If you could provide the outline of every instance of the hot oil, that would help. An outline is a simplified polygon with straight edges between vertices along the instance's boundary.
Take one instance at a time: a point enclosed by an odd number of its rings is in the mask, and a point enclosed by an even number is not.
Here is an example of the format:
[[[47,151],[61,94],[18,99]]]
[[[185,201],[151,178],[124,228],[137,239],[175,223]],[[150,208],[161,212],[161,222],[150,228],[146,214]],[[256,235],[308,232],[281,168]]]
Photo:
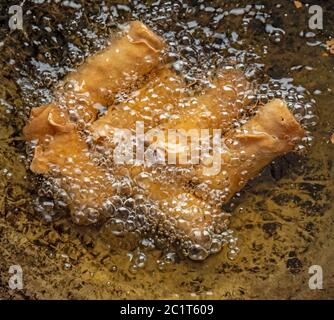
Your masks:
[[[12,257],[5,256],[2,272],[6,273],[6,263],[16,260],[27,269],[28,278],[26,295],[30,297],[87,297],[91,298],[134,297],[151,298],[206,297],[211,298],[234,297],[287,297],[293,294],[303,297],[310,295],[305,282],[309,265],[322,263],[329,268],[332,262],[330,248],[332,175],[331,160],[333,149],[327,140],[333,127],[329,105],[333,95],[331,88],[333,60],[321,45],[311,46],[316,41],[325,42],[326,35],[309,33],[306,19],[307,9],[298,10],[286,1],[279,5],[215,4],[171,2],[144,4],[134,2],[130,5],[109,3],[97,4],[87,1],[83,4],[39,4],[25,6],[27,23],[25,33],[13,33],[4,38],[1,56],[4,66],[2,73],[2,115],[3,127],[1,148],[4,155],[2,215],[4,235],[1,246],[11,253]],[[21,136],[21,130],[32,108],[52,101],[54,88],[63,76],[83,63],[86,57],[107,45],[109,40],[122,30],[127,22],[135,19],[141,20],[164,38],[169,46],[165,58],[170,61],[175,71],[186,78],[190,91],[200,91],[211,85],[206,79],[215,73],[218,68],[229,66],[242,70],[251,84],[252,90],[240,94],[240,103],[244,105],[244,116],[233,124],[236,128],[247,120],[255,104],[263,104],[275,98],[284,98],[295,116],[307,131],[307,136],[292,154],[277,160],[255,179],[223,209],[231,215],[229,227],[221,231],[220,237],[210,238],[209,251],[214,254],[201,263],[192,262],[170,246],[163,235],[157,235],[144,224],[138,225],[138,208],[143,200],[132,181],[125,178],[117,179],[119,193],[112,200],[111,219],[106,223],[91,227],[77,226],[70,221],[65,194],[54,180],[34,175],[27,170],[31,150],[26,151]],[[208,256],[194,247],[194,252],[188,252],[196,261]],[[64,21],[63,10],[69,13]],[[292,13],[284,7],[291,6]],[[119,96],[119,102],[127,97]],[[167,109],[164,118],[170,116]],[[22,243],[19,249],[14,243]],[[59,291],[59,282],[64,285]]]

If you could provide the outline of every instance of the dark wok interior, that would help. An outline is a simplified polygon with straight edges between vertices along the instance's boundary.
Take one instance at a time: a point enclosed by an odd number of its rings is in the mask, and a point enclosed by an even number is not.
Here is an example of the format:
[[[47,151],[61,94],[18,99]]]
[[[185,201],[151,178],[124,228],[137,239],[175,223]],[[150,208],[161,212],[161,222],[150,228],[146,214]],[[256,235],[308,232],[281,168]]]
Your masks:
[[[334,297],[334,274],[333,167],[334,146],[330,139],[334,131],[334,116],[331,108],[334,100],[334,57],[326,48],[326,43],[333,34],[334,13],[328,0],[318,2],[324,10],[324,30],[310,30],[308,26],[309,15],[307,6],[296,8],[293,1],[282,0],[247,6],[247,1],[213,1],[210,5],[202,1],[139,1],[125,2],[82,0],[53,2],[35,0],[23,4],[24,30],[10,30],[8,26],[8,9],[12,2],[0,3],[0,254],[0,299],[106,299],[129,298],[246,299],[325,299]],[[310,133],[304,144],[305,150],[282,157],[269,166],[223,209],[231,213],[231,228],[238,244],[232,242],[219,253],[200,263],[185,259],[174,252],[152,247],[150,241],[141,241],[139,247],[137,239],[112,236],[108,224],[86,227],[74,225],[66,211],[56,206],[52,193],[45,199],[50,187],[43,177],[32,174],[29,169],[29,149],[22,136],[22,130],[32,108],[47,102],[56,83],[88,56],[104,46],[111,35],[118,30],[119,25],[135,19],[143,21],[168,41],[172,58],[180,58],[184,63],[181,70],[190,80],[229,60],[234,60],[259,87],[258,99],[265,99],[275,90],[292,103],[290,108],[300,108],[303,123]],[[8,289],[9,269],[10,265],[19,265],[23,268],[24,287],[21,291]],[[320,265],[324,271],[324,290],[309,290],[309,267],[313,265]],[[279,83],[279,88],[272,88],[272,82]],[[311,108],[313,117],[306,117]]]

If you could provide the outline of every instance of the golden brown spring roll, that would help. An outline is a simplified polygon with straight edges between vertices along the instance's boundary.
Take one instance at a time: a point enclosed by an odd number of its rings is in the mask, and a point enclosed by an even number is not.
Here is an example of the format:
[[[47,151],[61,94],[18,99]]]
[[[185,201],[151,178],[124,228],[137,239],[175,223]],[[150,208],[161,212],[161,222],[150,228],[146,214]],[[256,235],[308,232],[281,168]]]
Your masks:
[[[105,201],[113,195],[110,176],[106,170],[96,165],[90,155],[86,142],[80,136],[76,130],[73,130],[65,133],[59,133],[53,136],[48,143],[45,143],[36,147],[33,159],[30,168],[35,173],[56,178],[61,188],[65,190],[67,194],[70,211],[74,222],[81,224],[90,224],[99,221],[101,209]]]
[[[158,127],[162,130],[169,128],[178,129],[223,128],[227,131],[231,126],[232,119],[237,119],[241,107],[236,101],[239,93],[248,89],[249,85],[241,72],[231,69],[225,70],[219,73],[216,79],[212,80],[212,87],[199,96],[189,97],[185,91],[185,86],[181,78],[166,67],[159,71],[156,78],[143,88],[134,93],[128,101],[112,107],[91,126],[91,131],[95,139],[112,136],[115,128],[135,129],[136,121],[143,121],[147,129]]]
[[[192,242],[202,246],[208,251],[210,244],[202,236],[211,229],[214,221],[216,222],[216,228],[223,230],[226,226],[226,221],[225,216],[218,207],[213,207],[192,193],[190,189],[183,184],[177,181],[165,180],[169,177],[161,178],[150,168],[145,168],[138,166],[115,166],[114,171],[115,175],[126,175],[131,177],[135,183],[138,191],[144,195],[146,200],[155,204],[160,214],[157,221],[154,222],[154,227],[163,234],[168,231],[173,230],[174,241],[183,241],[191,240]],[[145,217],[150,219],[150,216]]]
[[[92,163],[86,143],[79,135],[74,125],[70,121],[67,112],[58,112],[62,109],[54,108],[54,104],[32,109],[31,119],[25,129],[26,137],[40,140],[35,152],[31,166],[31,170],[36,173],[54,176],[62,176],[62,185],[69,194],[71,199],[70,203],[72,214],[76,222],[86,223],[84,217],[81,218],[76,214],[81,212],[80,207],[90,207],[94,202],[96,207],[101,206],[104,201],[114,195],[111,188],[104,189],[106,172],[101,168]],[[167,90],[170,98],[177,93],[166,85],[167,81],[175,89],[174,81],[180,83],[171,71],[165,69],[158,73],[160,77],[154,78],[146,87],[145,94],[151,93],[154,100],[158,106],[157,98],[162,92]],[[94,185],[94,189],[98,188],[99,192],[89,195],[85,193],[89,185]],[[120,118],[128,125],[132,122],[128,113],[127,113]],[[79,177],[75,172],[80,172]],[[141,98],[145,97],[142,92]],[[77,193],[81,188],[82,192]],[[154,93],[150,88],[154,88]],[[83,165],[87,161],[87,166]],[[97,187],[101,183],[101,188]],[[161,82],[162,78],[166,81]],[[71,162],[66,161],[69,158]],[[78,204],[74,207],[74,203]]]
[[[261,107],[256,115],[239,129],[226,135],[223,140],[223,145],[220,157],[221,169],[218,175],[203,175],[203,165],[197,166],[195,177],[197,182],[204,183],[211,189],[219,190],[220,198],[221,202],[226,202],[237,192],[241,190],[248,181],[253,178],[267,165],[277,157],[285,154],[291,151],[299,140],[306,134],[303,129],[295,119],[285,103],[282,100],[276,99]]]
[[[133,21],[129,26],[127,33],[122,37],[113,41],[111,45],[102,51],[88,58],[78,70],[71,73],[65,79],[65,88],[60,89],[58,93],[60,100],[39,108],[32,109],[31,118],[31,122],[24,129],[24,133],[27,140],[29,140],[41,138],[47,134],[52,135],[55,133],[55,126],[51,124],[54,118],[56,123],[66,121],[69,119],[83,120],[86,124],[95,120],[98,112],[102,105],[106,107],[112,103],[116,94],[122,92],[130,87],[139,79],[150,72],[160,64],[161,52],[164,47],[164,43],[162,39],[139,21]]]
[[[105,105],[109,105],[113,100],[115,93],[126,90],[139,79],[144,75],[148,74],[152,70],[159,65],[161,57],[161,51],[164,47],[163,40],[142,23],[138,21],[133,21],[130,25],[126,35],[114,41],[111,45],[101,52],[88,58],[85,62],[79,69],[67,76],[66,80],[75,82],[74,91],[82,93],[89,93],[92,101]]]

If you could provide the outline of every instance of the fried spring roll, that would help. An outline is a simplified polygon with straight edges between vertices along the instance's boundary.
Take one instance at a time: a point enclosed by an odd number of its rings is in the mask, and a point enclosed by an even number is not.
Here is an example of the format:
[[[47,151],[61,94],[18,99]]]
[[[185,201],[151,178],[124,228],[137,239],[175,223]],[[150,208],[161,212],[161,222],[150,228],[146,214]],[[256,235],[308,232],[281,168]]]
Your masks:
[[[144,75],[148,74],[152,70],[159,65],[161,57],[161,51],[164,47],[163,40],[142,23],[138,21],[133,21],[130,25],[126,35],[113,42],[111,46],[87,59],[83,65],[76,71],[68,76],[66,80],[75,82],[75,92],[85,93],[89,93],[92,101],[106,105],[110,105],[114,97],[115,93],[126,90],[137,80]]]
[[[143,168],[137,167],[131,167],[128,172],[135,181],[138,186],[143,190],[147,198],[157,203],[161,213],[161,222],[167,221],[176,232],[176,234],[184,235],[196,243],[203,245],[201,237],[197,234],[194,234],[194,231],[199,231],[200,236],[201,235],[212,226],[213,216],[219,213],[218,209],[211,206],[201,199],[198,198],[193,194],[183,185],[179,183],[169,183],[165,181],[163,182],[150,170],[143,170]],[[121,174],[123,168],[117,168],[116,171]]]
[[[289,110],[286,104],[282,100],[276,99],[271,102],[261,107],[256,115],[239,129],[233,132],[228,133],[224,138],[220,157],[221,169],[218,175],[207,176],[203,174],[203,165],[196,167],[196,180],[206,184],[211,189],[220,190],[221,202],[227,202],[237,192],[241,190],[248,181],[253,178],[267,165],[277,157],[290,152],[301,138],[305,136],[305,132]]]
[[[168,68],[164,68],[158,73],[156,78],[146,86],[133,94],[132,98],[126,102],[116,106],[109,108],[105,115],[98,119],[91,127],[91,131],[95,139],[113,136],[114,128],[135,129],[136,121],[143,121],[147,129],[158,127],[163,130],[168,128],[177,129],[182,129],[219,128],[223,127],[226,131],[230,128],[232,120],[237,119],[240,109],[240,105],[235,104],[239,93],[248,89],[248,83],[241,72],[230,69],[220,73],[217,78],[213,80],[212,87],[199,96],[189,97],[185,92],[185,86],[182,80],[177,76]]]
[[[75,129],[70,132],[57,134],[47,143],[36,147],[33,159],[30,168],[35,173],[44,175],[54,177],[67,194],[67,200],[73,220],[77,223],[82,224],[91,224],[97,222],[100,217],[100,210],[106,200],[110,198],[113,194],[111,177],[106,170],[96,165],[90,156],[90,152],[85,141]]]
[[[164,41],[143,24],[138,21],[133,21],[130,25],[126,34],[122,37],[116,40],[108,47],[101,52],[88,58],[78,70],[71,73],[65,79],[65,88],[61,88],[58,93],[60,100],[39,108],[32,109],[30,123],[24,129],[24,133],[27,140],[42,139],[46,134],[52,135],[58,132],[56,126],[52,125],[52,121],[54,118],[56,125],[60,120],[60,124],[69,119],[83,120],[86,124],[95,120],[98,112],[102,105],[106,107],[112,103],[116,94],[122,92],[130,87],[139,79],[150,72],[160,64],[161,52],[164,47]],[[62,130],[66,128],[61,126]],[[73,127],[74,123],[69,126]]]

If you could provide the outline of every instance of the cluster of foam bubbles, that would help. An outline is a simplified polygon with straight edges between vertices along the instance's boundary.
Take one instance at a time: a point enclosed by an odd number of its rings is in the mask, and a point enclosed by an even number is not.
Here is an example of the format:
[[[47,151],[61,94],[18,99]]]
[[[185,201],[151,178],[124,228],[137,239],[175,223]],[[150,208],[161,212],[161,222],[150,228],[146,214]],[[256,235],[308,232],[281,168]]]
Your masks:
[[[21,77],[18,81],[27,107],[27,115],[32,107],[50,102],[53,98],[51,89],[67,72],[81,64],[88,55],[101,49],[108,43],[108,39],[112,32],[119,31],[128,20],[140,19],[163,37],[169,46],[165,56],[176,72],[183,75],[189,84],[198,83],[203,87],[210,85],[207,80],[217,69],[228,65],[241,70],[256,89],[241,93],[237,100],[244,106],[244,117],[235,120],[235,127],[245,123],[254,110],[255,105],[264,104],[275,98],[281,98],[285,100],[297,119],[307,129],[308,134],[296,149],[303,150],[312,142],[311,128],[317,123],[314,101],[309,99],[305,89],[293,84],[293,78],[271,79],[262,75],[264,67],[260,51],[247,44],[246,36],[254,19],[263,23],[264,34],[273,45],[279,43],[284,37],[284,30],[266,22],[270,17],[263,5],[248,5],[243,8],[231,8],[227,5],[212,5],[200,0],[196,5],[183,1],[157,1],[149,5],[144,4],[140,1],[133,1],[128,5],[103,5],[94,12],[87,14],[86,9],[80,6],[74,10],[74,19],[66,25],[53,26],[48,19],[41,20],[42,25],[31,25],[37,29],[48,28],[65,33],[67,39],[65,59],[61,60],[47,50],[39,60],[32,58],[27,67],[21,70]],[[138,187],[133,179],[118,178],[113,182],[116,195],[106,201],[102,207],[97,209],[108,225],[112,234],[119,237],[134,232],[139,235],[138,245],[144,248],[131,256],[132,273],[144,267],[147,260],[144,251],[153,248],[165,249],[165,254],[158,261],[159,268],[163,270],[177,261],[179,252],[193,260],[203,260],[210,254],[218,253],[225,246],[228,250],[228,257],[233,260],[238,253],[237,238],[228,227],[228,215],[220,212],[212,213],[212,221],[203,227],[199,235],[196,229],[187,234],[177,229],[173,220],[167,218],[156,203],[147,200],[142,189]],[[35,209],[50,220],[68,211],[69,194],[52,178],[40,178],[40,183],[36,198]],[[97,161],[105,167],[111,166],[108,157],[100,155]],[[35,39],[36,45],[42,45],[42,39]],[[85,16],[89,21],[90,25],[85,24]],[[33,66],[33,76],[28,66]],[[165,179],[170,180],[170,175],[166,174]],[[193,232],[196,237],[189,237]]]

